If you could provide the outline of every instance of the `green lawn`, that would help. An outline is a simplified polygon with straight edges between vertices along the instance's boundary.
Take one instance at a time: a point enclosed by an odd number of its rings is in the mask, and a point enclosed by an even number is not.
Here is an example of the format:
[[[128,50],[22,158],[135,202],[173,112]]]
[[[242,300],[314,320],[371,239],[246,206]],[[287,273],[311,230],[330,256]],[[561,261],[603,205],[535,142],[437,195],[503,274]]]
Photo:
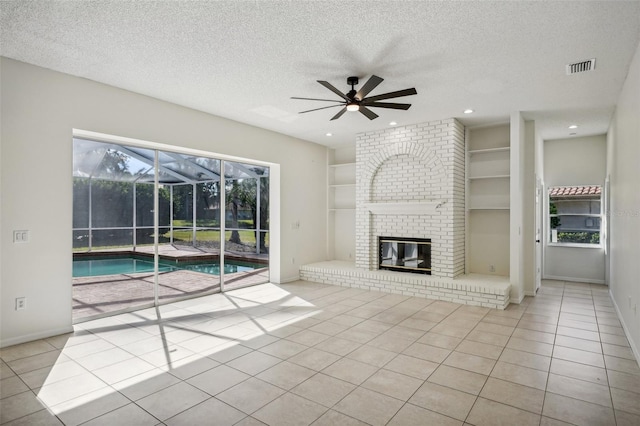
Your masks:
[[[196,220],[196,227],[211,227],[216,228],[220,226],[219,221],[215,220],[204,219],[202,220]],[[191,227],[193,222],[190,220],[173,220],[173,227]],[[254,225],[252,220],[245,219],[243,220],[238,220],[238,227],[243,228],[253,228]]]
[[[216,230],[198,230],[196,233],[196,237],[198,241],[220,241],[220,231]],[[240,239],[243,243],[255,245],[256,244],[255,231],[241,230],[239,232]],[[174,230],[174,240],[187,241],[192,241],[192,230]],[[231,236],[231,231],[225,231],[225,239],[228,241]],[[170,238],[170,233],[168,232],[162,235],[164,238]],[[269,234],[267,233],[265,241],[268,247],[269,241]]]

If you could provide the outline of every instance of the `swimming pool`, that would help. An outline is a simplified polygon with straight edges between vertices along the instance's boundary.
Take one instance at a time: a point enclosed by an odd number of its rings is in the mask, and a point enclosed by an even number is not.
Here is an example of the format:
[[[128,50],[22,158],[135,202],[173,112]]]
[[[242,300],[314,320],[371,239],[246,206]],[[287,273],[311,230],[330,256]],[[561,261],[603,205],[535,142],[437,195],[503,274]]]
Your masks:
[[[108,275],[140,273],[150,273],[154,271],[154,262],[147,258],[143,258],[128,256],[124,257],[116,257],[85,259],[74,259],[73,264],[73,277],[82,277]],[[166,272],[180,270],[189,270],[214,275],[220,275],[220,265],[217,261],[183,262],[177,263],[168,261],[161,259],[159,262],[159,272]],[[232,261],[225,261],[224,273],[228,274],[232,273],[250,271],[267,267],[267,265]]]

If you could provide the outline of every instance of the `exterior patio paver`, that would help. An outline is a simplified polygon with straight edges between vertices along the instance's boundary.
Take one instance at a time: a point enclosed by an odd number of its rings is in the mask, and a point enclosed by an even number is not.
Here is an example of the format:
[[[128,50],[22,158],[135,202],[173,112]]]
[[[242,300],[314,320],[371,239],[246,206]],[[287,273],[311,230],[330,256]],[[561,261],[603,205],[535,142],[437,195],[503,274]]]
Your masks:
[[[154,275],[150,273],[139,273],[137,274],[123,274],[73,278],[73,317],[74,321],[153,303],[154,297],[153,287],[154,283]],[[193,271],[183,270],[159,273],[158,297],[161,303],[170,301],[177,298],[182,298],[220,291],[220,277]],[[251,271],[225,274],[225,290],[229,290],[257,284],[269,282],[269,271],[267,267]]]

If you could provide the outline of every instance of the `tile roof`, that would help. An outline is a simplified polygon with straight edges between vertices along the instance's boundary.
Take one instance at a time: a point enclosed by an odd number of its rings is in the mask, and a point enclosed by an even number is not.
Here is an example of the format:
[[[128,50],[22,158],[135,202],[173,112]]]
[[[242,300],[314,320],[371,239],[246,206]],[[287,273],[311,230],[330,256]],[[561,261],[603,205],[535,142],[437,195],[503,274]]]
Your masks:
[[[592,186],[571,186],[553,187],[549,189],[549,195],[554,198],[565,197],[574,197],[597,196],[601,195],[601,186],[590,185]]]

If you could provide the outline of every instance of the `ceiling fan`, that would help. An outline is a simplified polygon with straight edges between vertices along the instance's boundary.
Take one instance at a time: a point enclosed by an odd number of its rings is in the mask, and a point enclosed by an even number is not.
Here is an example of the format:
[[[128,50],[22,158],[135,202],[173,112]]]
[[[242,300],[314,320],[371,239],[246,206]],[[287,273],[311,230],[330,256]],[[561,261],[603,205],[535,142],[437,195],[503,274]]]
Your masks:
[[[292,97],[291,99],[335,102],[339,104],[303,111],[299,113],[304,113],[342,106],[343,108],[335,115],[330,120],[338,119],[347,111],[359,111],[368,118],[372,120],[379,116],[368,108],[373,107],[408,110],[412,104],[383,102],[377,101],[418,94],[415,88],[406,89],[368,97],[365,96],[376,88],[384,79],[373,74],[366,83],[356,92],[354,86],[359,84],[359,78],[355,76],[348,77],[347,84],[351,85],[351,89],[348,93],[344,94],[328,82],[324,81],[318,80],[319,83],[339,96],[341,100],[320,99],[312,98]]]

